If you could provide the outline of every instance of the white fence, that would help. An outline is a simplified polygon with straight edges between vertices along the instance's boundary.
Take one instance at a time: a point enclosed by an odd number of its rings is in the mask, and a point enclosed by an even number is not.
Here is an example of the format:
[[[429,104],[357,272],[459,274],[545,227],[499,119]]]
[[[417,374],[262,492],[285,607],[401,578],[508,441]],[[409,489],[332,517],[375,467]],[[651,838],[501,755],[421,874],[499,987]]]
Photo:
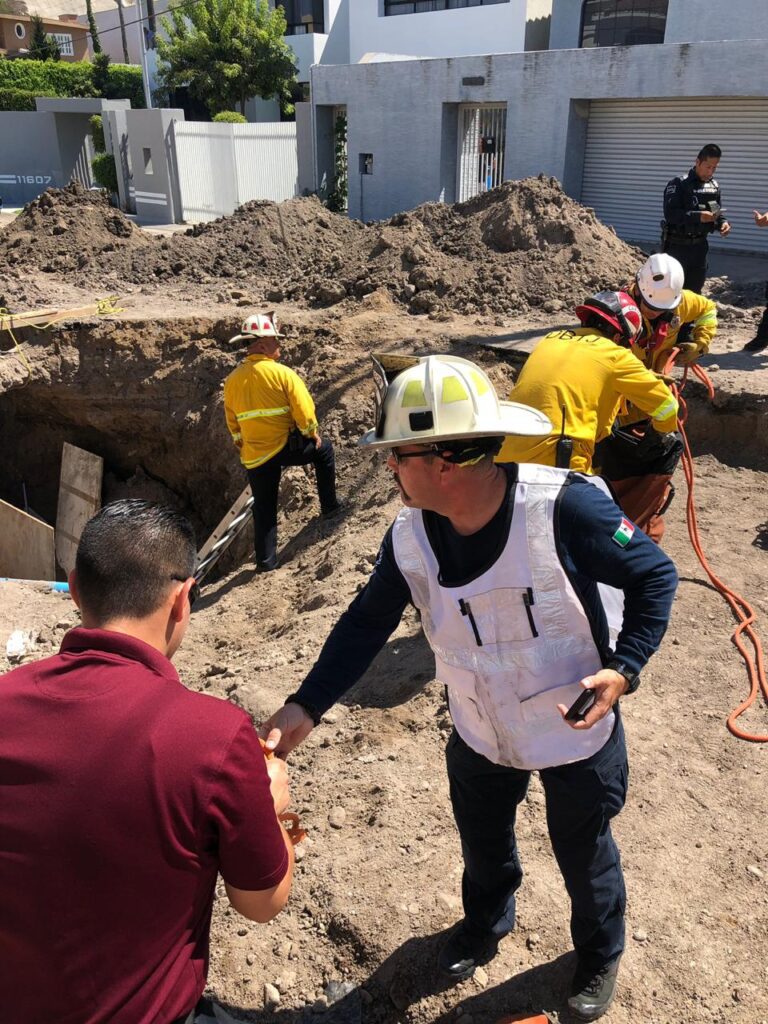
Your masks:
[[[190,222],[210,220],[232,213],[236,207],[249,200],[258,199],[283,201],[299,194],[298,180],[297,133],[295,123],[266,123],[228,124],[176,121],[172,125],[183,220]]]

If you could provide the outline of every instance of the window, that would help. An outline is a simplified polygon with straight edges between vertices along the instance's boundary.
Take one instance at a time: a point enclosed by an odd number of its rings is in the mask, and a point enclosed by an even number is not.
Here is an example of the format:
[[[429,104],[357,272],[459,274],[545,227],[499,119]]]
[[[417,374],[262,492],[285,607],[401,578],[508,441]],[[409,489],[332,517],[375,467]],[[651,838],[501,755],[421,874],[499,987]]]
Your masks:
[[[24,25],[21,23],[16,23],[14,27],[16,36],[20,39],[24,39],[26,33]]]
[[[325,31],[324,22],[323,0],[281,0],[287,23],[287,35],[293,35],[321,33]]]
[[[421,13],[478,7],[510,2],[510,0],[384,0],[384,15],[388,16]]]
[[[655,43],[663,43],[667,16],[668,0],[586,0],[583,4],[581,42],[582,48]]]
[[[75,57],[74,48],[72,35],[67,33],[51,33],[59,46],[61,56],[68,56]]]

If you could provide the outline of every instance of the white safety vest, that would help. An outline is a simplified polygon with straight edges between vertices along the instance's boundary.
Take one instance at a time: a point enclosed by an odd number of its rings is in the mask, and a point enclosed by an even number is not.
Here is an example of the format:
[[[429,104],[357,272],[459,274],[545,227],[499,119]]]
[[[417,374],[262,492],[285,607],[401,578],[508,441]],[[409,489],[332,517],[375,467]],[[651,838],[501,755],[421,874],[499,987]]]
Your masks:
[[[427,536],[421,510],[404,508],[392,527],[395,558],[421,614],[423,629],[436,658],[436,678],[447,687],[452,717],[458,733],[471,748],[493,762],[528,770],[560,765],[588,758],[606,744],[615,723],[613,710],[589,730],[573,730],[562,718],[556,704],[571,705],[582,689],[578,681],[603,667],[584,607],[561,562],[555,540],[553,511],[569,471],[531,464],[519,465],[510,532],[502,554],[488,570],[467,584],[446,587],[439,582],[439,566]],[[622,602],[613,600],[611,613],[620,612]],[[584,477],[603,489],[602,481]]]

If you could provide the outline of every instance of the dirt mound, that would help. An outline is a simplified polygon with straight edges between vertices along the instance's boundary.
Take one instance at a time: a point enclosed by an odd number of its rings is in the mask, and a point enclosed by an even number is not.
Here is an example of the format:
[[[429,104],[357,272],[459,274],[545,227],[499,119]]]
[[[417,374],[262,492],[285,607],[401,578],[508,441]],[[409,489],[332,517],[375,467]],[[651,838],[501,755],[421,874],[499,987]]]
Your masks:
[[[0,248],[0,260],[18,268],[31,268],[63,274],[82,269],[96,253],[111,253],[120,248],[135,248],[144,244],[141,234],[120,211],[110,206],[105,191],[88,191],[77,181],[62,189],[49,189],[28,204],[4,234]]]
[[[324,307],[384,289],[413,312],[439,316],[451,312],[505,315],[541,306],[550,313],[571,305],[592,291],[628,280],[638,263],[639,254],[598,221],[593,212],[566,196],[556,179],[541,177],[515,181],[460,205],[428,204],[380,223],[367,225],[330,212],[315,198],[298,198],[279,204],[259,200],[245,204],[232,215],[162,240],[134,231],[130,222],[109,206],[102,193],[88,192],[76,185],[49,191],[29,205],[0,245],[0,261],[78,277],[96,287],[117,280],[140,285],[177,280],[182,291],[185,284],[212,284],[234,280],[245,283],[254,301],[294,301]]]
[[[306,276],[314,274],[326,275],[341,270],[350,253],[357,254],[367,230],[361,223],[328,211],[315,197],[301,197],[279,204],[267,201],[251,201],[238,208],[233,215],[195,226],[186,235],[200,240],[195,268],[189,268],[193,274],[201,272],[217,277],[231,277],[242,271],[275,283],[274,288],[290,295],[306,292]],[[179,251],[190,248],[189,239],[180,238]]]

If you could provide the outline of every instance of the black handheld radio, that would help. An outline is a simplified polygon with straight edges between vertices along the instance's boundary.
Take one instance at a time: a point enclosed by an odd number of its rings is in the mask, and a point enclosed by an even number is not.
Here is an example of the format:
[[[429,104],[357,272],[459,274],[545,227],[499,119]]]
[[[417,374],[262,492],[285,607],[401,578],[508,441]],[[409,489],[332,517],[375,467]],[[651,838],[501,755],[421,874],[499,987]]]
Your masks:
[[[566,412],[566,408],[564,404],[562,407],[562,417],[561,434],[556,443],[556,459],[555,464],[557,468],[561,468],[570,469],[571,461],[573,450],[573,439],[565,434]]]

